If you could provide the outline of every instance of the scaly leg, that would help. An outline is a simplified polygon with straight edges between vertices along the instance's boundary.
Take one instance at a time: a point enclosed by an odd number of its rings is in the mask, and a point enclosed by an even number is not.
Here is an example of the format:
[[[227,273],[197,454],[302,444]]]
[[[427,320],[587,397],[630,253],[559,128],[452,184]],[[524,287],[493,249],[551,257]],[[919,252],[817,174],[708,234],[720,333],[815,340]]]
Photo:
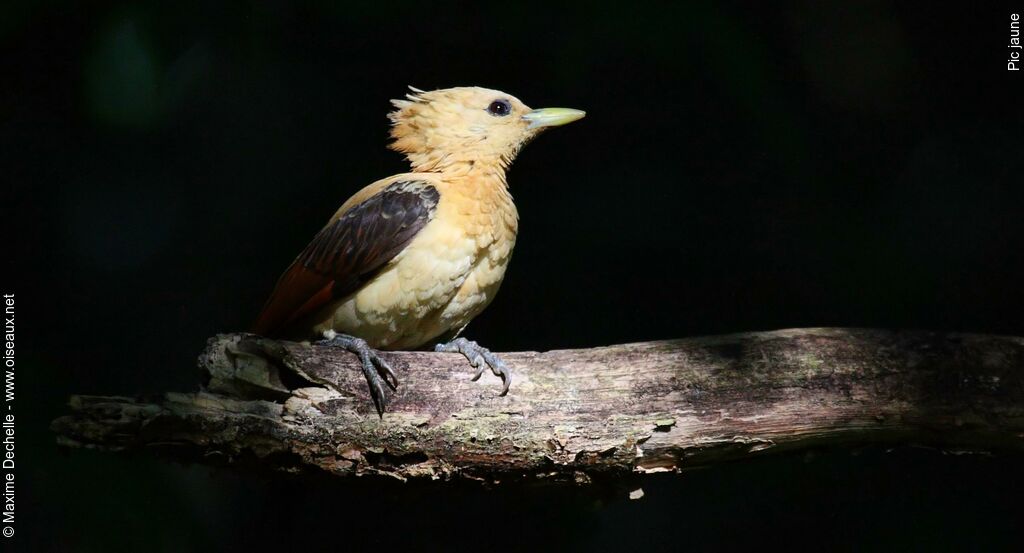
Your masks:
[[[384,390],[385,383],[393,390],[397,389],[398,381],[390,364],[380,356],[379,352],[370,347],[364,340],[353,336],[328,331],[324,333],[324,339],[317,344],[334,346],[343,348],[355,354],[359,357],[364,375],[368,383],[372,399],[380,417],[382,418],[387,402]]]
[[[479,380],[485,368],[489,367],[495,375],[501,377],[503,381],[503,388],[500,396],[507,395],[511,381],[510,371],[501,359],[486,348],[479,346],[476,342],[460,337],[449,342],[436,345],[434,349],[438,352],[458,352],[463,354],[469,361],[472,366],[479,369],[471,381]]]

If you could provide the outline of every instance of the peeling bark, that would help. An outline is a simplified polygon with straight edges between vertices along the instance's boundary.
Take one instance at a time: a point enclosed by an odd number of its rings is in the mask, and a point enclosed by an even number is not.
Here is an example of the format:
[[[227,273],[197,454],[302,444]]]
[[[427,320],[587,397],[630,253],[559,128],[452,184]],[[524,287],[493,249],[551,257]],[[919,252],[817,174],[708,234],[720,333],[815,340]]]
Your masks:
[[[460,355],[428,352],[386,352],[402,382],[382,420],[376,415],[354,355],[329,347],[271,340],[243,333],[212,337],[199,360],[205,386],[198,393],[168,393],[155,400],[122,397],[72,396],[70,413],[51,424],[61,444],[115,450],[149,450],[209,462],[246,463],[293,472],[312,468],[339,475],[383,474],[397,478],[465,478],[481,480],[550,479],[586,482],[599,475],[670,472],[778,451],[831,444],[916,443],[962,449],[1024,449],[1024,338],[857,329],[796,329],[611,346],[590,349],[501,354],[514,373],[510,394],[499,398],[500,383],[491,376],[471,383],[472,370]]]

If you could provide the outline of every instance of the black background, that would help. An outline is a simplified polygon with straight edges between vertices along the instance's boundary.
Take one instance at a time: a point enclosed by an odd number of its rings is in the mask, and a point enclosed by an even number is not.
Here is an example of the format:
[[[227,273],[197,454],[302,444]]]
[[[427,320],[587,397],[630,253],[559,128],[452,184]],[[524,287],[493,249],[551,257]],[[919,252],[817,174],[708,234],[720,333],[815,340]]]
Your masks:
[[[281,271],[342,201],[366,183],[407,169],[399,155],[386,150],[388,101],[412,85],[427,89],[469,84],[501,89],[531,105],[585,108],[587,119],[548,133],[525,149],[508,177],[522,217],[518,246],[502,291],[466,334],[497,350],[540,350],[784,327],[837,326],[916,328],[1024,335],[1024,245],[1021,74],[1005,70],[1012,6],[946,8],[890,2],[713,3],[677,6],[583,2],[562,5],[501,2],[452,4],[379,2],[360,7],[314,2],[40,3],[14,0],[0,7],[0,176],[4,183],[2,291],[17,293],[19,441],[16,542],[25,551],[367,549],[735,549],[743,547],[973,549],[1020,548],[1024,515],[1020,455],[951,455],[915,448],[816,451],[644,481],[645,499],[629,502],[625,490],[509,488],[279,478],[57,448],[47,426],[71,393],[122,394],[195,389],[195,357],[210,334],[247,328]]]

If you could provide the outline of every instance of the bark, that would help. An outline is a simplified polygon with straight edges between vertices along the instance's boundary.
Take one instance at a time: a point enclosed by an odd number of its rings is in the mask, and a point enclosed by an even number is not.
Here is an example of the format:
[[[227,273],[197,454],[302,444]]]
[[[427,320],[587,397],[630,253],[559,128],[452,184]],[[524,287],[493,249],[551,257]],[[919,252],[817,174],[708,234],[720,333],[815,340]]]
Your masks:
[[[365,381],[352,353],[318,345],[276,341],[242,333],[212,337],[199,361],[205,384],[197,393],[168,393],[156,399],[73,395],[70,414],[52,423],[62,444],[116,450],[146,450],[209,462],[249,464],[289,471],[313,469],[341,476],[379,474],[402,478],[466,478],[490,481],[549,479],[585,482],[596,476],[675,471],[774,452],[832,444],[916,443],[967,450],[1024,450],[1024,337],[849,329],[798,329],[631,344],[588,349],[500,354],[514,371],[510,394],[499,398],[500,382],[489,373],[472,383],[473,370],[461,355],[426,352],[386,352],[401,381],[382,419],[374,412]]]

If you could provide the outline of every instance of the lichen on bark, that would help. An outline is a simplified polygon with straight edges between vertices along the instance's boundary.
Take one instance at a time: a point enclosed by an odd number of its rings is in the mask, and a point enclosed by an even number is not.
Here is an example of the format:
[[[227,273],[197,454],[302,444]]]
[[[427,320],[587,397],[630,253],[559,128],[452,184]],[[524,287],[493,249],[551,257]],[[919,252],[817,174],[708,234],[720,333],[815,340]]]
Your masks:
[[[546,480],[589,482],[593,477],[680,471],[717,462],[827,444],[915,441],[944,447],[1022,449],[1024,439],[1024,338],[856,329],[796,329],[569,350],[501,354],[514,372],[514,385],[506,397],[497,396],[501,384],[492,380],[471,381],[473,371],[459,355],[428,352],[385,352],[402,381],[382,419],[375,414],[359,367],[350,353],[323,346],[271,340],[247,334],[228,334],[212,337],[199,360],[203,389],[190,393],[167,393],[155,400],[121,397],[73,396],[70,413],[52,423],[62,444],[117,450],[143,449],[206,462],[255,465],[290,472],[313,470],[344,476],[379,475],[403,479]]]

